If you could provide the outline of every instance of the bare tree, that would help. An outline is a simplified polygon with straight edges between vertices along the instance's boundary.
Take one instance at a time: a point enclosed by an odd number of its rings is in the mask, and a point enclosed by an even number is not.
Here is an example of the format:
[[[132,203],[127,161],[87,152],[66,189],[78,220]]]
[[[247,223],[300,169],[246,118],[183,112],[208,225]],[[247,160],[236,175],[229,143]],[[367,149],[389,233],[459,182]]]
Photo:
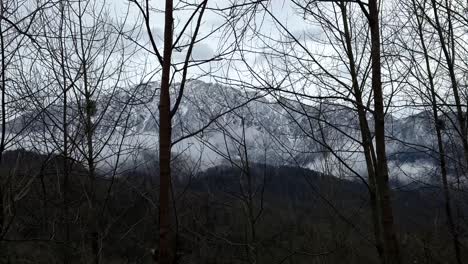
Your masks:
[[[34,24],[37,17],[53,3],[50,1],[41,1],[28,6],[27,1],[2,1],[0,4],[0,50],[1,63],[0,67],[1,105],[1,112],[0,121],[1,125],[0,146],[0,165],[1,165],[4,152],[17,142],[24,127],[15,131],[14,126],[11,121],[18,116],[18,106],[24,103],[22,95],[15,87],[21,84],[23,80],[16,74],[26,69],[22,62],[28,57],[25,54],[26,47],[31,44],[36,36],[31,32],[35,29]],[[16,184],[13,178],[7,175],[3,175],[0,179],[0,246],[4,246],[2,242],[7,234],[14,218],[11,214],[15,201],[15,195],[11,190]]]
[[[275,87],[278,92],[302,100],[315,101],[330,100],[335,101],[340,100],[345,104],[352,105],[352,109],[357,112],[361,138],[360,143],[366,160],[369,192],[370,194],[376,245],[383,263],[400,263],[401,259],[394,220],[390,188],[386,148],[385,119],[387,108],[384,99],[384,89],[382,85],[381,45],[379,7],[379,1],[360,2],[336,1],[293,1],[295,5],[306,19],[309,15],[326,32],[329,43],[317,42],[323,45],[330,45],[338,54],[334,57],[326,55],[315,55],[308,46],[307,39],[303,40],[294,33],[278,18],[272,13],[264,3],[260,3],[265,13],[270,16],[283,34],[284,40],[279,39],[271,45],[266,45],[267,50],[275,55],[270,55],[274,61],[274,56],[285,57],[284,70],[272,63],[271,70],[281,73],[286,79],[272,77],[274,81],[270,82],[257,71],[253,65],[250,73],[260,79],[260,86]],[[364,46],[353,46],[352,41],[356,41],[357,37],[352,35],[351,20],[348,16],[350,6],[355,6],[364,15],[366,26],[358,29],[362,42],[358,44]],[[295,88],[298,83],[308,85],[318,85],[321,89],[317,92],[325,95],[316,95],[305,90],[299,91]],[[339,72],[328,69],[325,63],[334,63],[333,58],[345,67],[347,76],[341,76]],[[372,114],[373,129],[369,123],[367,113]],[[370,88],[367,84],[367,76],[372,75]],[[297,75],[304,79],[300,81],[292,78],[291,75]],[[355,58],[354,51],[359,51],[361,58]],[[307,115],[306,110],[298,108],[299,112]],[[288,80],[289,88],[283,80]],[[346,54],[345,59],[339,52]],[[261,35],[260,29],[255,33]],[[293,63],[297,63],[299,67],[295,67]]]

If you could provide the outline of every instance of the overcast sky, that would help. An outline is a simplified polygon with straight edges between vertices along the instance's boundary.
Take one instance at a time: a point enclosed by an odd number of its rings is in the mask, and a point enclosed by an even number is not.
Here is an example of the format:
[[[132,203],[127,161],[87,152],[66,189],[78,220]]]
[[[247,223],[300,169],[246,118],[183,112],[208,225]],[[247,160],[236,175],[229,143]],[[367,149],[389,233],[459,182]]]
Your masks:
[[[303,37],[304,32],[313,33],[318,29],[304,23],[301,17],[292,7],[290,2],[286,0],[273,0],[268,3],[268,9],[285,25],[298,37]],[[208,59],[226,50],[229,44],[233,42],[233,37],[226,38],[225,29],[219,30],[211,36],[196,44],[193,51],[193,59]],[[212,73],[202,78],[206,81],[214,81],[210,78],[214,75],[219,76],[228,76],[235,79],[245,78],[249,78],[248,74],[241,77],[238,70],[246,70],[242,64],[224,61],[215,62],[204,65],[198,69],[193,68],[189,71],[191,76],[195,76],[209,72]],[[108,0],[108,4],[114,19],[122,20],[128,13],[127,28],[130,28],[133,24],[142,25],[141,15],[135,3],[124,0]],[[233,0],[208,0],[208,8],[204,16],[202,26],[200,30],[200,36],[204,36],[216,28],[225,23],[225,19],[217,12],[209,10],[209,8],[222,8],[232,5]],[[255,18],[256,26],[260,28],[262,34],[276,38],[278,35],[278,29],[271,17],[267,15],[263,12],[259,12]],[[158,47],[162,49],[162,39],[164,23],[164,15],[162,12],[154,11],[151,17],[151,24],[152,32],[157,40]],[[158,67],[156,57],[145,52],[139,54],[138,58],[140,65],[144,68],[140,73],[150,74],[154,69]],[[191,11],[178,11],[174,14],[176,27],[175,34],[177,34],[191,15]],[[251,65],[260,65],[263,59],[252,53],[244,53],[245,57]],[[265,44],[258,42],[258,38],[247,38],[244,43],[249,49],[260,46]],[[164,7],[164,0],[149,0],[152,7],[161,11]],[[173,53],[173,61],[182,61],[185,57],[185,51]],[[139,40],[140,43],[146,43],[146,47],[150,49],[145,29]],[[180,7],[182,3],[176,1],[175,5]],[[234,58],[239,58],[239,56],[234,56]],[[251,82],[256,82],[252,78]]]

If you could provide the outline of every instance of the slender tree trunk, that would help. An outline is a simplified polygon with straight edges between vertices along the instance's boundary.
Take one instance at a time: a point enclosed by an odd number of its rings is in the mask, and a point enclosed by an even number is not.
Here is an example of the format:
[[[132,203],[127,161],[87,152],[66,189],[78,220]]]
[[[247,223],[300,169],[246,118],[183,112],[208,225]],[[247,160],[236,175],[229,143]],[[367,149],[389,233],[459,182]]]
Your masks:
[[[462,264],[461,255],[461,251],[459,238],[454,218],[453,213],[451,202],[451,197],[447,177],[447,170],[446,165],[445,152],[442,139],[442,135],[440,125],[440,121],[438,117],[436,102],[436,98],[434,90],[432,84],[431,91],[433,114],[436,131],[439,154],[439,160],[441,171],[442,188],[445,202],[445,211],[447,219],[447,223],[452,237],[456,259],[458,264]]]
[[[3,24],[3,18],[5,11],[5,6],[2,0],[0,3],[0,44],[1,52],[0,50],[1,58],[1,120],[0,157],[0,165],[4,164],[3,163],[3,155],[5,150],[6,132],[6,69],[5,38]],[[7,197],[7,181],[0,176],[0,252],[8,256],[9,247],[2,241],[6,235],[8,227],[7,218],[7,213],[6,209],[8,200]]]
[[[160,169],[159,173],[160,179],[159,206],[159,249],[158,264],[171,264],[174,257],[174,252],[172,252],[172,243],[170,221],[171,216],[170,203],[171,169],[171,128],[172,130],[170,107],[170,75],[173,34],[172,30],[173,24],[173,0],[166,0],[165,12],[164,46],[160,96],[159,109],[160,126],[159,137],[159,165]]]
[[[96,211],[97,211],[95,188],[95,172],[94,161],[88,161],[88,170],[89,170],[88,174],[89,180],[88,193],[90,201],[89,212],[89,218],[88,225],[90,239],[91,253],[92,262],[90,263],[99,264],[100,262],[99,235],[97,221],[97,215]]]
[[[346,4],[341,1],[340,6],[342,14],[346,49],[350,67],[350,72],[352,80],[352,87],[357,106],[358,117],[361,134],[362,144],[363,150],[365,157],[368,176],[369,191],[375,242],[377,251],[382,263],[384,259],[381,222],[378,210],[378,204],[374,166],[376,158],[374,152],[372,141],[372,138],[363,102],[362,93],[359,86],[357,69],[356,68],[348,20]]]
[[[372,88],[374,95],[374,109],[375,131],[375,144],[377,160],[376,169],[376,182],[382,223],[385,258],[385,263],[390,264],[397,263],[401,263],[401,258],[395,229],[393,211],[389,183],[388,167],[386,154],[385,131],[385,115],[382,84],[381,77],[380,32],[378,3],[377,0],[369,0],[369,24],[371,36],[371,50]]]
[[[242,132],[242,145],[241,143],[242,150],[241,157],[244,156],[241,160],[243,169],[241,176],[245,175],[247,182],[247,195],[243,195],[246,199],[246,213],[248,217],[248,222],[249,226],[248,228],[247,251],[249,258],[250,263],[258,263],[257,237],[256,222],[256,217],[254,211],[254,185],[251,173],[247,145],[245,129],[245,122],[243,117],[241,118]]]
[[[97,220],[97,209],[95,184],[96,178],[93,138],[94,130],[92,119],[95,109],[95,105],[91,98],[91,94],[89,90],[88,83],[87,70],[84,70],[85,94],[85,131],[87,150],[88,179],[88,185],[87,189],[89,206],[88,227],[89,231],[92,259],[92,263],[96,264],[100,263],[99,234]]]
[[[96,109],[95,103],[92,99],[92,89],[90,84],[87,52],[85,48],[85,41],[86,37],[83,31],[85,26],[83,23],[81,1],[78,1],[79,11],[78,24],[79,22],[79,38],[81,50],[79,52],[81,59],[81,69],[83,74],[84,104],[84,130],[86,146],[86,157],[88,169],[87,196],[88,194],[88,232],[91,255],[91,259],[90,263],[99,264],[100,260],[99,233],[98,226],[96,197],[95,184],[96,176],[93,138],[94,134],[94,125],[92,119]]]
[[[418,24],[418,32],[422,47],[425,60],[425,65],[428,76],[431,99],[432,112],[435,126],[439,155],[439,160],[441,171],[441,179],[445,202],[445,210],[447,218],[447,222],[452,236],[456,260],[458,264],[462,264],[461,255],[460,243],[454,219],[452,212],[451,199],[447,178],[447,171],[445,153],[444,145],[442,137],[442,133],[440,125],[441,120],[439,118],[437,104],[437,99],[433,77],[430,65],[430,61],[423,33],[422,22],[418,14],[416,13],[416,17]],[[413,0],[414,12],[417,12],[417,8]]]
[[[70,262],[69,252],[68,248],[70,239],[70,232],[68,200],[69,178],[68,155],[68,139],[67,110],[68,106],[67,89],[67,84],[65,60],[66,60],[65,53],[65,47],[64,28],[65,16],[64,3],[60,2],[60,12],[61,18],[60,29],[60,42],[61,72],[63,80],[62,79],[63,105],[63,114],[62,118],[63,126],[63,149],[62,153],[63,159],[63,219],[65,222],[65,240],[63,256],[64,258],[64,263],[67,264]]]
[[[439,39],[440,43],[445,59],[450,79],[452,91],[456,106],[456,111],[459,128],[459,133],[464,153],[464,163],[462,167],[465,168],[461,171],[466,171],[468,164],[468,146],[467,129],[465,117],[465,114],[463,113],[462,106],[457,78],[455,72],[455,54],[450,55],[449,50],[447,46],[448,45],[443,33],[442,26],[440,22],[438,8],[439,3],[435,0],[431,0],[433,10],[434,14],[435,24],[436,29]],[[447,5],[447,9],[450,30],[451,32],[451,13],[449,8]]]
[[[1,68],[2,66],[1,73],[1,124],[2,128],[1,128],[0,151],[0,165],[3,159],[3,154],[5,149],[6,129],[6,72],[6,68],[5,59],[6,61],[5,52],[5,44],[3,28],[3,22],[0,18],[0,28],[1,62]],[[4,9],[3,5],[3,1],[2,1],[0,9],[1,16],[3,17]]]
[[[3,155],[5,150],[6,128],[6,78],[5,49],[5,44],[3,28],[3,19],[0,18],[0,28],[1,68],[1,122],[0,155],[0,166],[3,161]],[[2,239],[6,232],[6,213],[5,209],[6,197],[6,191],[4,179],[0,178],[0,239]],[[1,1],[0,6],[0,12],[2,18],[5,12],[3,1]],[[0,250],[3,248],[0,240]]]
[[[2,126],[0,142],[0,166],[3,162],[3,155],[5,151],[6,129],[6,69],[5,40],[5,36],[3,30],[3,20],[4,19],[0,18],[0,46],[1,50],[0,52],[2,57],[1,72],[2,77],[1,78],[1,105],[2,103],[1,110],[2,111],[1,118],[1,126]],[[7,251],[8,249],[1,241],[7,233],[7,215],[6,208],[8,199],[7,198],[7,192],[8,194],[7,186],[8,182],[4,179],[0,177],[0,251]],[[3,18],[5,11],[5,7],[3,1],[1,1],[0,6],[0,13]]]

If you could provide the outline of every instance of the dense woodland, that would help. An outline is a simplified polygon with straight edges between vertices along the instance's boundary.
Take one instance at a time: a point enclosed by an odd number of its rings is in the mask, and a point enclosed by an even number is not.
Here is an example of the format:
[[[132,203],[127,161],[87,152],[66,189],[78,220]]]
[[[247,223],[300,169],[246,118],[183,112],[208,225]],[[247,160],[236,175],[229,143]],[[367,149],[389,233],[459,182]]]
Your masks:
[[[468,2],[459,0],[83,0],[0,0],[0,263],[251,263],[374,263],[391,264],[414,263],[468,263],[468,58]]]

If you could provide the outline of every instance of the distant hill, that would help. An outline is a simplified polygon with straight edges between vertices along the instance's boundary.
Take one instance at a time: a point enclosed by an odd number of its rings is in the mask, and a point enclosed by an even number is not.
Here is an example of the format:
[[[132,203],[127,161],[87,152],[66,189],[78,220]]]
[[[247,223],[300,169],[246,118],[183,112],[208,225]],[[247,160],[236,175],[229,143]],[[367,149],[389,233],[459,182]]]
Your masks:
[[[257,238],[263,262],[276,261],[290,253],[290,239],[294,236],[294,247],[334,249],[334,253],[325,257],[332,263],[338,263],[340,256],[349,250],[356,252],[355,259],[348,263],[376,262],[375,251],[370,244],[362,242],[363,237],[372,237],[367,189],[363,183],[342,179],[303,168],[283,165],[276,166],[251,162],[249,171],[252,194],[251,199],[256,228],[261,230]],[[6,152],[0,170],[0,179],[11,179],[13,206],[11,225],[6,235],[7,250],[0,253],[0,263],[8,260],[12,263],[25,263],[32,260],[36,263],[61,263],[62,252],[67,248],[78,257],[81,253],[83,238],[86,234],[88,206],[84,185],[87,180],[87,170],[79,162],[73,161],[67,193],[68,203],[64,204],[63,158],[57,155],[48,156],[23,150]],[[234,261],[243,251],[231,241],[243,241],[247,223],[248,179],[245,171],[237,167],[219,165],[193,175],[181,177],[187,181],[175,181],[173,196],[176,200],[179,229],[179,249],[183,259],[197,263],[242,263]],[[158,216],[157,201],[158,179],[153,170],[148,173],[138,171],[128,171],[113,178],[108,175],[99,175],[95,182],[99,213],[99,228],[103,234],[103,263],[120,263],[125,260],[134,263],[151,263],[150,249],[154,247]],[[442,199],[439,188],[419,185],[394,190],[396,218],[401,236],[410,230],[413,236],[403,240],[405,250],[412,254],[419,238],[434,228],[445,228]],[[309,263],[310,259],[306,255],[297,257],[296,263]],[[461,215],[468,211],[462,202],[458,208]],[[65,242],[65,232],[67,224],[70,231],[70,240]],[[438,234],[441,243],[449,238]],[[346,239],[338,238],[336,234],[346,234]],[[64,208],[68,209],[68,218],[64,213]],[[447,254],[440,250],[439,254]]]
[[[200,165],[203,170],[223,164],[230,154],[235,160],[245,132],[245,142],[250,161],[272,165],[300,166],[333,175],[351,175],[328,149],[332,149],[355,170],[365,177],[365,162],[359,146],[360,136],[356,112],[345,106],[340,106],[331,102],[318,105],[309,105],[301,104],[291,98],[266,96],[264,91],[259,92],[199,81],[188,81],[180,108],[173,121],[173,140],[179,142],[173,148],[174,153],[183,153],[195,161],[200,159]],[[110,92],[100,94],[96,101],[96,115],[93,119],[97,122],[94,139],[96,146],[103,149],[101,166],[105,166],[105,160],[115,155],[123,136],[126,149],[121,162],[139,163],[135,159],[142,159],[144,155],[156,153],[158,136],[158,83],[153,82],[129,87],[123,87]],[[436,143],[431,114],[423,111],[403,117],[397,117],[387,114],[387,121],[388,153],[391,179],[405,182],[422,181],[433,184],[438,183],[438,178],[430,173],[437,165]],[[51,142],[51,138],[61,138],[60,131],[63,110],[58,100],[42,109],[34,109],[24,110],[24,114],[8,122],[7,129],[11,134],[22,134],[12,142],[13,147],[33,148],[37,150],[55,148],[60,146],[42,146],[43,142]],[[84,137],[80,133],[80,108],[78,103],[72,101],[68,111],[70,123],[69,128],[78,144],[84,145]],[[460,151],[450,135],[454,134],[453,128],[447,116],[441,116],[444,127],[444,139],[447,143],[449,155],[456,157]],[[184,136],[194,134],[196,135],[180,141]],[[171,92],[177,93],[176,84]]]

